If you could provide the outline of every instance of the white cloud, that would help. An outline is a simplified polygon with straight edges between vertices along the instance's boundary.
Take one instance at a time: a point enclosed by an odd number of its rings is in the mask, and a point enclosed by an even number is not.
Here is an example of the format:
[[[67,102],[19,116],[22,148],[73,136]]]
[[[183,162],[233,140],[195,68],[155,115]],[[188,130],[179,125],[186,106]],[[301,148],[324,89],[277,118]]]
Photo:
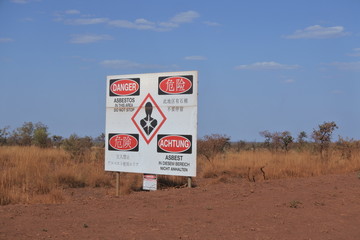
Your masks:
[[[52,15],[56,17],[55,20],[56,21],[62,21],[66,22],[66,21],[70,22],[74,20],[75,19],[72,19],[64,20],[64,17],[68,17],[70,15],[79,15],[81,12],[79,10],[73,9],[68,9],[70,10],[62,11],[57,11]],[[83,15],[81,16],[85,18],[85,16]]]
[[[347,32],[344,32],[344,27],[340,26],[328,27],[323,27],[319,25],[313,25],[315,26],[310,26],[304,29],[298,30],[296,30],[293,34],[286,36],[285,37],[289,39],[321,39],[332,38],[341,37],[351,34]]]
[[[66,14],[73,15],[80,14],[80,11],[75,9],[68,9],[70,10],[66,10],[65,13]]]
[[[360,61],[358,62],[334,62],[327,65],[333,66],[340,70],[351,71],[360,71]]]
[[[200,61],[203,60],[207,60],[207,58],[203,56],[188,56],[183,59],[188,60],[196,60]]]
[[[152,64],[143,64],[130,61],[126,60],[105,60],[100,63],[100,64],[105,67],[109,68],[118,69],[151,69],[155,68],[157,69],[161,68],[165,68],[165,66]]]
[[[116,27],[125,28],[135,28],[138,26],[134,23],[126,20],[111,20],[113,21],[109,21],[108,24]]]
[[[30,1],[28,0],[11,0],[11,2],[16,3],[24,4]]]
[[[25,4],[31,2],[37,1],[38,2],[42,0],[11,0],[11,2],[19,4]]]
[[[69,15],[76,15],[81,13],[75,9],[71,9],[64,12],[57,12],[53,15],[56,17],[53,21],[62,22],[68,25],[83,25],[102,24],[107,23],[108,25],[120,28],[125,28],[141,30],[164,31],[169,31],[180,26],[182,24],[186,23],[190,23],[196,18],[200,16],[197,12],[193,11],[182,12],[177,14],[168,21],[159,22],[155,22],[142,18],[138,18],[133,21],[121,19],[96,18],[86,17],[82,14],[82,18],[68,18]]]
[[[188,12],[183,12],[178,14],[173,17],[168,21],[162,22],[157,22],[159,23],[154,22],[141,18],[134,21],[122,20],[113,20],[108,22],[109,25],[116,27],[123,28],[127,28],[141,30],[165,31],[169,31],[180,26],[180,24],[186,23],[190,23],[196,18],[200,16],[197,12],[193,11],[186,11]]]
[[[15,41],[11,38],[0,38],[0,43],[10,42]]]
[[[103,35],[85,34],[74,34],[76,35],[72,35],[72,37],[69,43],[80,44],[92,43],[104,40],[113,40],[113,38],[111,36],[107,35]]]
[[[104,23],[108,21],[108,19],[106,18],[81,18],[77,19],[69,19],[64,21],[65,24],[74,25],[88,25]]]
[[[360,55],[360,48],[354,48],[352,53],[349,53],[348,56],[350,56],[359,57]]]
[[[136,19],[135,22],[137,24],[151,25],[155,25],[155,23],[154,23],[142,18],[138,19]]]
[[[257,62],[252,64],[244,65],[240,65],[235,67],[235,69],[240,70],[288,70],[300,68],[300,66],[298,65],[288,65],[277,63],[272,61],[270,62]]]
[[[218,27],[216,26],[220,26],[222,25],[216,22],[204,21],[203,23],[209,26]]]
[[[200,16],[197,12],[193,11],[188,11],[186,12],[182,12],[174,16],[170,21],[170,22],[179,23],[189,23],[193,21],[194,19],[199,17]]]
[[[154,30],[158,29],[155,24],[155,23],[149,21],[145,19],[137,19],[133,22],[132,22],[125,20],[117,20],[109,21],[108,24],[115,27],[124,28],[128,28],[140,30]]]
[[[164,27],[166,27],[164,28],[170,30],[179,26],[179,24],[171,22],[161,22],[160,21],[159,26]]]

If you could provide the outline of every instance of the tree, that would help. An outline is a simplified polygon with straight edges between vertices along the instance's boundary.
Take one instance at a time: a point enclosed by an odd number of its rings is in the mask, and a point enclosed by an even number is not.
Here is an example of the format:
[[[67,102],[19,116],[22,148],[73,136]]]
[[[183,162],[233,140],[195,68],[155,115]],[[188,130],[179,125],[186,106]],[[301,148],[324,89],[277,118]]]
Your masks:
[[[277,132],[275,132],[271,134],[271,145],[273,149],[274,149],[276,153],[277,152],[279,148],[283,148],[282,145],[282,140],[281,133]]]
[[[265,147],[270,148],[270,143],[272,139],[272,134],[267,130],[260,132],[259,134],[265,138],[264,145],[265,143]]]
[[[15,145],[26,146],[35,145],[41,147],[46,147],[50,145],[50,141],[51,141],[49,138],[48,127],[44,124],[40,122],[35,123],[35,124],[31,122],[24,122],[23,125],[12,132],[8,139],[8,144]]]
[[[297,139],[298,147],[299,150],[302,150],[307,142],[306,139],[308,137],[306,132],[305,131],[301,131],[298,135]]]
[[[334,121],[330,122],[323,122],[325,123],[319,125],[317,130],[315,129],[313,130],[312,137],[314,139],[315,143],[317,143],[319,147],[319,151],[322,157],[325,150],[328,150],[329,144],[330,146],[333,131],[338,128],[338,127]]]
[[[280,140],[282,144],[282,148],[287,152],[288,152],[290,144],[293,143],[293,137],[292,137],[290,132],[286,131],[285,131],[281,133]]]
[[[49,134],[47,130],[49,128],[41,123],[37,123],[35,126],[35,129],[32,138],[32,143],[36,146],[43,148],[48,147],[50,144]]]
[[[285,149],[286,153],[289,149],[290,144],[293,142],[293,138],[290,133],[291,132],[286,131],[282,132],[276,132],[272,133],[266,130],[266,131],[259,132],[261,136],[265,137],[265,146],[271,150],[278,151],[279,148]]]
[[[31,122],[24,122],[22,126],[16,129],[13,133],[11,137],[13,144],[24,146],[30,146],[32,142],[32,139],[34,131],[35,128],[33,123]]]
[[[302,144],[306,142],[307,135],[305,131],[301,131],[298,135],[297,140],[298,143]]]
[[[8,129],[11,127],[7,126],[1,129],[0,130],[0,146],[8,144],[7,143],[7,137],[8,137],[10,133],[9,134]]]
[[[93,140],[95,146],[103,148],[105,147],[105,135],[106,134],[102,133],[100,135]]]

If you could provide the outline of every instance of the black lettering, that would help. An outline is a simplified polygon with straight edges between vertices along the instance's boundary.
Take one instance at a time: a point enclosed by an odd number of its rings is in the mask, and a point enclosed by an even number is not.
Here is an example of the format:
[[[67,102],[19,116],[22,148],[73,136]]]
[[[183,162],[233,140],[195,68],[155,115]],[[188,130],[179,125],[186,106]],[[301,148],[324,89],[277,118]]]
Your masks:
[[[171,160],[178,161],[182,161],[183,156],[181,155],[166,155],[165,158],[165,160]]]

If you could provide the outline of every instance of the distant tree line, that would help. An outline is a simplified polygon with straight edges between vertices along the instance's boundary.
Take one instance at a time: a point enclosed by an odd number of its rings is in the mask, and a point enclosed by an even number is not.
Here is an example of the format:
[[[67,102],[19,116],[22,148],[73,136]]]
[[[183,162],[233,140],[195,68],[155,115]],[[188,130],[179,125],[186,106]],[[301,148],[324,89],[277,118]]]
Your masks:
[[[230,142],[230,136],[218,134],[207,135],[198,141],[198,153],[206,157],[210,161],[217,153],[223,153],[227,150],[230,149],[237,152],[244,151],[268,150],[272,152],[282,152],[286,153],[291,150],[301,151],[305,151],[305,150],[320,154],[322,159],[326,159],[330,148],[340,150],[343,157],[350,159],[354,150],[360,150],[360,142],[353,139],[345,139],[339,135],[337,142],[332,142],[334,131],[339,128],[336,123],[332,121],[333,122],[325,122],[319,125],[309,135],[304,131],[299,132],[295,138],[289,131],[275,132],[271,132],[267,130],[258,133],[264,138],[264,142],[249,142],[241,140],[236,142]]]
[[[48,127],[44,124],[40,122],[35,123],[31,122],[24,122],[23,125],[11,131],[9,126],[3,127],[0,131],[0,146],[36,146],[42,148],[47,148],[51,147],[58,148],[62,148],[70,153],[73,158],[78,157],[83,155],[89,150],[93,147],[99,147],[103,148],[105,144],[105,134],[101,134],[95,138],[89,136],[81,137],[76,134],[72,134],[68,139],[58,135],[51,135],[48,131]]]
[[[316,150],[320,153],[322,157],[326,154],[332,142],[333,133],[338,127],[335,122],[325,122],[322,124],[318,125],[318,127],[311,132],[310,139],[306,132],[302,131],[298,134],[296,140],[289,131],[277,132],[272,133],[268,131],[263,131],[259,134],[265,138],[264,147],[268,148],[269,150],[277,152],[280,149],[287,152],[291,149],[304,150],[304,148],[311,148]],[[312,142],[307,140],[313,140]]]

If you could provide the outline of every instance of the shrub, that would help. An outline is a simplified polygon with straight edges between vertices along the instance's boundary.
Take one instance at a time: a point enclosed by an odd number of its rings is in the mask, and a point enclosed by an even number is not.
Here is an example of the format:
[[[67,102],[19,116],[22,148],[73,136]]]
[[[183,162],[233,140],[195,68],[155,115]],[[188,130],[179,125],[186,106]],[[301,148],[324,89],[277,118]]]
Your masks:
[[[207,135],[202,139],[198,140],[198,144],[197,146],[198,150],[198,154],[205,156],[208,161],[211,161],[215,155],[216,156],[219,153],[223,153],[226,149],[230,147],[230,139],[228,136],[224,135],[217,134],[213,134],[211,135]]]
[[[70,153],[72,159],[78,160],[79,161],[83,161],[84,159],[85,154],[89,152],[90,151],[93,144],[92,142],[92,138],[90,137],[85,137],[81,138],[75,134],[72,134],[69,138],[64,140],[62,146],[64,150]]]

